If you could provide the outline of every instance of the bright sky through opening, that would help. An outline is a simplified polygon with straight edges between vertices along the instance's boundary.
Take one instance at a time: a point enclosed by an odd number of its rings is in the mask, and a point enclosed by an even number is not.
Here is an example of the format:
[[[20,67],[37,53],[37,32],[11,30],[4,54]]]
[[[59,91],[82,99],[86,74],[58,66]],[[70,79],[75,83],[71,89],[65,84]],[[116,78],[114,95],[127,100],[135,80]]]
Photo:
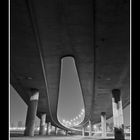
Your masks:
[[[58,120],[64,124],[64,123],[70,125],[76,125],[83,121],[85,115],[84,112],[84,105],[82,93],[81,89],[77,72],[74,60],[72,57],[64,57],[61,62],[61,73],[60,86],[59,93],[58,110]]]

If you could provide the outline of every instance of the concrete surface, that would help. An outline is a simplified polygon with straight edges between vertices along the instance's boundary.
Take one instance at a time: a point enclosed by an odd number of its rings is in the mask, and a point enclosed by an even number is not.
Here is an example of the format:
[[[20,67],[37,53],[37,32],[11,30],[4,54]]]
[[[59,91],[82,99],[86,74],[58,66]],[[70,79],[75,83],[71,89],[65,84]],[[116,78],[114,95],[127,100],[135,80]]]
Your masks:
[[[21,97],[26,102],[27,106],[29,102],[30,88],[35,88],[39,89],[40,95],[37,112],[38,118],[40,112],[46,112],[47,116],[47,121],[51,121],[51,124],[65,129],[58,121],[57,116],[57,105],[59,93],[60,70],[61,66],[61,58],[68,56],[72,56],[74,57],[83,95],[85,107],[85,118],[83,123],[86,123],[90,118],[92,123],[96,123],[100,121],[100,112],[106,112],[106,117],[108,118],[112,116],[111,90],[114,88],[121,88],[123,103],[123,108],[130,103],[130,67],[129,69],[130,62],[130,14],[129,0],[104,0],[100,2],[100,0],[11,0],[10,15],[11,15],[10,28],[10,77],[10,83],[16,90]]]

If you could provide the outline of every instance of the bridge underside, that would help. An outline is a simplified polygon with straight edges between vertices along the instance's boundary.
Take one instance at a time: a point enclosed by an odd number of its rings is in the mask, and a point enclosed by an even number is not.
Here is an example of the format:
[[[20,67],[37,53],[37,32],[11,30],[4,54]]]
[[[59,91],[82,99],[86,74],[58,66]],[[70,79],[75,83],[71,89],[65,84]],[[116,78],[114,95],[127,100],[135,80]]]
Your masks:
[[[47,116],[47,122],[51,122],[55,126],[66,129],[65,127],[61,125],[57,118],[57,108],[59,92],[59,88],[61,64],[61,59],[66,56],[71,56],[74,58],[78,74],[83,96],[85,107],[85,117],[82,124],[87,124],[87,121],[90,119],[92,123],[96,123],[100,121],[100,116],[101,112],[106,112],[107,119],[112,116],[112,111],[111,90],[115,88],[121,89],[123,107],[128,106],[130,99],[130,80],[130,30],[130,14],[129,0],[106,0],[102,1],[98,0],[11,0],[10,17],[10,66],[11,84],[26,103],[27,105],[29,104],[30,90],[31,88],[35,88],[39,90],[39,98],[37,112],[38,117],[40,117],[40,113],[45,112]]]

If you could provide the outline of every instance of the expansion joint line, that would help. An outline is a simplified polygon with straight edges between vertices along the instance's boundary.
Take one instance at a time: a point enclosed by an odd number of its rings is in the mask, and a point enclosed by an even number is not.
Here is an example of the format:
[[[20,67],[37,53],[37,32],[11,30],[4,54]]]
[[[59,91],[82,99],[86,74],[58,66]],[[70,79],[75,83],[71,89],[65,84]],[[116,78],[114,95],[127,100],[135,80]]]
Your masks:
[[[95,83],[96,77],[95,79],[96,73],[96,30],[95,32],[96,26],[95,27],[96,21],[95,23],[96,19],[95,17],[96,13],[96,0],[93,0],[92,7],[93,5],[93,30],[92,28],[93,36],[93,47],[92,45],[93,49],[93,53],[92,51],[93,55],[93,69],[92,67],[93,73],[92,77],[93,79],[93,88],[92,101],[90,113],[90,119],[92,119],[92,110],[94,110],[95,96]]]

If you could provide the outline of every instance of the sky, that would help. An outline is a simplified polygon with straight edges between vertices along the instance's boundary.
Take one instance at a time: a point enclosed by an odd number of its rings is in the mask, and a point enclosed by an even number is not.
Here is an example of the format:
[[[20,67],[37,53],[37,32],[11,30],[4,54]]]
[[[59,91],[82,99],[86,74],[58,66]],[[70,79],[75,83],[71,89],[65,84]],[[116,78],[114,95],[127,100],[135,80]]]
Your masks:
[[[58,115],[60,119],[62,118],[68,120],[74,119],[74,118],[80,114],[82,109],[84,108],[84,104],[82,96],[82,93],[80,85],[79,80],[76,69],[74,61],[74,59],[70,57],[64,57],[66,58],[62,59],[61,76],[60,84],[59,97],[60,97],[58,101]],[[79,116],[79,121],[81,122],[84,118],[84,114],[81,118],[81,120]]]
[[[61,75],[60,86],[58,104],[58,120],[60,120],[61,122],[62,119],[69,120],[73,119],[79,114],[84,107],[83,99],[78,77],[77,72],[75,66],[74,59],[68,57],[63,60],[62,59]],[[12,123],[15,125],[17,125],[18,121],[22,121],[24,125],[25,124],[27,108],[27,106],[15,90],[10,84],[10,123]],[[124,123],[125,125],[129,125],[130,123],[130,105],[123,110],[124,118]],[[38,126],[39,124],[39,120],[36,116],[36,120]],[[82,115],[80,121],[82,121],[84,117],[84,115]],[[112,119],[109,120],[112,121]]]

